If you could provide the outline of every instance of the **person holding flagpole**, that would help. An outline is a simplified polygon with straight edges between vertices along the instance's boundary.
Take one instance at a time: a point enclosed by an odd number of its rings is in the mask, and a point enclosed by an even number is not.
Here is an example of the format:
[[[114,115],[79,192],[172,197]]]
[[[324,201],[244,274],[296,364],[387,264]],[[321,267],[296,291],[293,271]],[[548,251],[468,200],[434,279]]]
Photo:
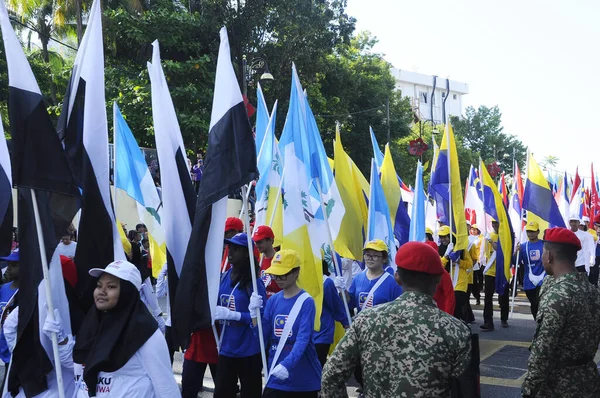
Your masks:
[[[543,243],[539,238],[539,224],[534,221],[529,221],[525,228],[528,240],[523,246],[518,242],[515,254],[519,253],[519,265],[524,265],[524,273],[523,288],[531,306],[531,313],[536,320],[539,304],[539,295],[543,280],[546,275],[542,262]]]
[[[218,305],[213,319],[221,321],[221,325],[218,362],[214,396],[218,398],[235,398],[237,391],[237,382],[239,377],[241,387],[240,392],[242,398],[252,398],[261,396],[262,388],[261,370],[262,366],[259,340],[254,332],[250,312],[247,311],[252,293],[252,280],[250,260],[250,256],[255,254],[248,252],[248,236],[244,233],[239,233],[229,239],[224,239],[228,249],[228,261],[232,267],[222,275],[218,296]],[[264,284],[258,282],[256,295],[260,296],[262,300],[266,302],[266,292]],[[258,261],[255,261],[255,273],[258,274]]]
[[[439,252],[443,266],[447,269],[451,260],[455,265],[453,272],[450,276],[453,282],[455,299],[455,307],[454,316],[468,323],[467,305],[468,301],[467,286],[468,288],[468,274],[472,269],[473,265],[471,257],[464,249],[457,252],[453,251],[453,236],[451,239],[451,232],[449,226],[444,226],[439,229],[438,234],[440,241]]]
[[[277,253],[266,273],[272,276],[282,290],[270,298],[267,302],[262,321],[266,345],[268,349],[268,362],[267,383],[262,396],[266,398],[285,398],[289,397],[306,398],[316,398],[320,389],[322,368],[318,358],[313,339],[313,333],[316,308],[313,298],[297,284],[300,268],[302,262],[298,253],[294,250],[284,249]],[[249,305],[249,310],[255,322],[263,302],[259,295],[253,295]]]
[[[494,231],[485,237],[487,241],[486,245],[488,249],[486,255],[486,259],[487,263],[484,269],[485,286],[484,311],[484,324],[479,326],[482,331],[493,331],[495,328],[493,322],[493,297],[496,291],[496,251],[498,247],[499,233],[498,233],[500,225],[497,220],[492,219],[492,227]],[[499,295],[498,299],[501,312],[501,324],[504,328],[508,327],[509,305],[509,295],[508,290],[503,295]]]

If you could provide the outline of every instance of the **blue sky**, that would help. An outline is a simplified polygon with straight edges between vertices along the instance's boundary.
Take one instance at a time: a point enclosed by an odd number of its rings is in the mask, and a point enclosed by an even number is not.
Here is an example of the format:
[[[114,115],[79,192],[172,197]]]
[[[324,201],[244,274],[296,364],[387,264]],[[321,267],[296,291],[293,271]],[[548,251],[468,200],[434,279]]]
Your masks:
[[[357,18],[357,30],[368,30],[380,40],[374,51],[382,53],[386,60],[398,68],[446,77],[469,84],[470,93],[463,97],[464,106],[498,105],[503,115],[504,132],[518,136],[530,148],[538,162],[548,155],[560,157],[558,170],[573,173],[578,165],[582,176],[591,176],[590,165],[593,159],[600,163],[599,111],[600,105],[600,23],[600,2],[591,0],[506,0],[502,1],[486,0],[416,0],[348,0],[347,12]]]

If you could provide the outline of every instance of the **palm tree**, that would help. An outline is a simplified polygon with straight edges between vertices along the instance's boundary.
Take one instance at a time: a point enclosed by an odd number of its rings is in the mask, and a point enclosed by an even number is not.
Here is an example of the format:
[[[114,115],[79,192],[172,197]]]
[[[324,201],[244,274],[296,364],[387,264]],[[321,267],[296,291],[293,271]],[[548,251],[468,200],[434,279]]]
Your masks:
[[[555,168],[557,165],[559,161],[559,157],[553,155],[549,155],[545,157],[540,163],[543,167],[551,168]]]

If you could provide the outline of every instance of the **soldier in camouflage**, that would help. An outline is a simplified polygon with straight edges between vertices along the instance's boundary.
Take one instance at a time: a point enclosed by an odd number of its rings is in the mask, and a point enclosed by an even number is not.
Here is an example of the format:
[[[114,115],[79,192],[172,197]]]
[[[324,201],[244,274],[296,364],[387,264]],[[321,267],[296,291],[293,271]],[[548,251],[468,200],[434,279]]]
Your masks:
[[[564,228],[554,228],[546,230],[542,258],[544,268],[548,274],[541,287],[539,308],[536,320],[537,327],[530,350],[531,354],[528,363],[528,370],[522,388],[522,397],[556,397],[567,398],[572,397],[583,398],[600,397],[600,376],[594,358],[600,342],[600,292],[588,282],[586,274],[577,272],[575,266],[577,251],[581,249],[581,243],[574,233]]]
[[[396,256],[397,269],[395,276],[397,282],[403,286],[404,293],[394,301],[363,311],[359,314],[325,366],[322,377],[322,397],[347,397],[346,382],[357,364],[361,364],[364,381],[364,396],[369,397],[450,397],[450,378],[460,376],[467,367],[471,354],[470,331],[467,326],[438,308],[432,297],[444,271],[438,252],[422,242],[411,242],[402,246]]]

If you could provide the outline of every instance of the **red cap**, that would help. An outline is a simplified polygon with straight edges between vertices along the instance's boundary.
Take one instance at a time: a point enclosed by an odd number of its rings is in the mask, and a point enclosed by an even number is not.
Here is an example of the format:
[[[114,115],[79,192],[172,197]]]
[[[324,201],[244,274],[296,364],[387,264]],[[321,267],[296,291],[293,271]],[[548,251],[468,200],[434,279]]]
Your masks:
[[[407,270],[425,273],[433,275],[441,275],[444,271],[439,254],[430,244],[419,242],[408,242],[401,246],[396,255],[395,260],[398,267]]]
[[[556,227],[558,228],[550,228],[545,231],[543,241],[550,243],[563,244],[575,246],[578,250],[582,250],[581,242],[575,233],[568,229],[564,228]]]
[[[256,227],[252,236],[252,241],[257,242],[261,240],[269,238],[274,239],[274,234],[272,230],[269,226],[263,225]]]
[[[236,217],[228,217],[226,220],[225,227],[225,231],[235,230],[241,232],[244,230],[243,224],[242,220]]]
[[[77,270],[74,262],[71,258],[66,256],[60,255],[61,266],[62,268],[63,278],[69,283],[71,287],[75,288],[78,281]]]
[[[594,220],[595,225],[596,224],[600,224],[600,215],[597,215]]]
[[[431,247],[438,253],[439,247],[435,241],[426,240],[424,243]]]

